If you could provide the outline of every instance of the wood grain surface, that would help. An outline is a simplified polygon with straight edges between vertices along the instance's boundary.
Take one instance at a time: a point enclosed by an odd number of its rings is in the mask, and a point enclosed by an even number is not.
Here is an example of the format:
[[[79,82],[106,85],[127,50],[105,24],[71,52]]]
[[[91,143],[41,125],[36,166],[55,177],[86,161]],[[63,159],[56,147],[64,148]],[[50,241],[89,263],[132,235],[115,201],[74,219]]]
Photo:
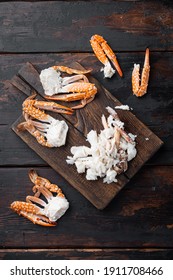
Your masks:
[[[27,2],[21,3],[9,2],[1,4],[0,14],[1,22],[0,52],[60,52],[69,51],[82,52],[91,51],[89,40],[92,35],[96,33],[101,33],[110,43],[113,49],[118,52],[127,50],[132,51],[143,51],[147,46],[154,50],[173,50],[172,42],[172,9],[170,1],[73,1],[49,1],[41,2]]]
[[[173,240],[173,169],[173,100],[172,96],[173,88],[173,46],[172,42],[173,26],[172,16],[173,10],[172,0],[158,1],[103,1],[0,1],[0,190],[1,194],[0,227],[0,259],[169,259],[173,258],[172,248]],[[98,80],[109,92],[123,104],[127,104],[134,109],[132,113],[158,136],[164,143],[160,150],[149,160],[103,211],[98,210],[33,151],[11,130],[11,126],[21,114],[22,103],[25,98],[24,91],[30,93],[30,88],[24,81],[20,90],[13,86],[10,81],[29,60],[39,71],[54,64],[69,65],[76,60],[86,68],[93,68],[92,76]],[[10,210],[9,206],[12,201],[18,199],[24,200],[31,191],[32,185],[28,177],[29,168],[35,168],[39,174],[60,185],[70,201],[70,208],[66,214],[59,222],[57,227],[50,230],[36,226],[27,220],[18,216]],[[104,74],[100,72],[101,64],[93,54],[89,41],[90,37],[96,33],[103,35],[115,52],[124,74],[122,79],[115,75],[111,80],[102,78]],[[150,63],[151,67],[148,93],[140,99],[132,95],[131,86],[131,73],[135,62],[143,66],[145,47],[150,47]]]
[[[172,247],[172,234],[173,216],[169,214],[173,212],[173,207],[172,199],[173,195],[172,180],[173,166],[144,166],[133,178],[111,203],[105,209],[101,211],[97,209],[86,199],[68,183],[65,179],[52,169],[48,167],[39,167],[35,168],[40,176],[44,176],[56,184],[60,186],[70,202],[70,207],[66,214],[60,219],[57,226],[51,229],[35,225],[23,217],[19,217],[16,213],[12,212],[9,206],[13,200],[20,200],[24,201],[26,196],[32,193],[32,184],[28,176],[29,168],[10,168],[0,169],[1,186],[0,187],[1,197],[6,198],[1,201],[0,226],[0,238],[2,246],[1,249],[30,249],[71,249],[78,248],[89,249],[96,248],[100,249],[123,248],[139,249],[156,248],[162,249]]]

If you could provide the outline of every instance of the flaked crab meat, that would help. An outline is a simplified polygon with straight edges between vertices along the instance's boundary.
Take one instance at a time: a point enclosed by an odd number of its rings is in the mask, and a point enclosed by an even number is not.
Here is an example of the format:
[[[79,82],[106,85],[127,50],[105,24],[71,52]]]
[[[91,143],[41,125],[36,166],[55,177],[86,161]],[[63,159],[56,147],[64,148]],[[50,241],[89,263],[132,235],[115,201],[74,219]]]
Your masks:
[[[106,118],[103,114],[101,118],[103,126],[103,130],[101,130],[99,134],[96,131],[92,130],[88,133],[87,137],[87,141],[91,147],[83,146],[76,147],[71,147],[71,151],[72,155],[67,157],[67,164],[75,164],[78,173],[86,173],[86,180],[96,180],[99,178],[103,178],[103,182],[108,184],[113,182],[117,182],[117,175],[121,173],[126,171],[128,167],[128,161],[132,160],[136,155],[137,151],[136,150],[135,135],[131,134],[127,134],[124,129],[124,123],[120,121],[118,115],[114,109],[107,107],[106,109],[110,115]]]

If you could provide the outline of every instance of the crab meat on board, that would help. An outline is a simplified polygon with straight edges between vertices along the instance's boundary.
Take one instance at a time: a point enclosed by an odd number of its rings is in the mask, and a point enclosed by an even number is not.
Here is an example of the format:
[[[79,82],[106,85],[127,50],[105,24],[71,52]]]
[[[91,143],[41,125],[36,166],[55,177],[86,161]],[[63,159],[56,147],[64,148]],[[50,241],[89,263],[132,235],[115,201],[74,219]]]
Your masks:
[[[66,162],[69,164],[75,164],[78,173],[86,173],[86,180],[96,180],[103,177],[103,182],[109,184],[113,182],[117,182],[117,176],[121,173],[126,171],[128,167],[128,162],[132,160],[137,154],[135,139],[136,136],[131,133],[127,134],[127,133],[124,129],[124,123],[119,119],[118,115],[115,110],[110,107],[106,107],[109,114],[110,115],[106,118],[103,114],[101,118],[104,130],[103,128],[98,135],[95,130],[91,130],[87,135],[87,141],[90,145],[90,147],[84,146],[71,146],[71,152],[72,156],[68,156]]]
[[[30,220],[35,224],[43,226],[54,226],[57,224],[56,221],[63,216],[69,207],[69,203],[62,192],[62,190],[56,185],[51,183],[46,179],[38,176],[35,170],[30,170],[29,175],[31,181],[35,184],[33,188],[35,195],[26,197],[26,202],[18,201],[14,201],[11,205],[11,209],[21,215]],[[43,195],[47,201],[40,199],[40,195]],[[56,193],[56,196],[55,196],[51,193]]]
[[[100,70],[104,72],[104,77],[107,78],[111,78],[114,74],[116,69],[121,78],[123,75],[122,71],[118,62],[116,56],[113,51],[107,43],[107,42],[102,36],[95,34],[97,35],[93,35],[90,40],[91,45],[94,52],[99,61],[105,66]],[[111,66],[111,63],[112,63],[114,65],[115,69]],[[110,60],[111,62],[110,64]]]
[[[68,129],[68,125],[64,120],[60,121],[47,114],[39,108],[43,108],[47,110],[58,112],[66,111],[71,114],[72,110],[71,109],[57,104],[53,102],[38,101],[34,99],[35,95],[32,95],[26,99],[23,103],[23,114],[26,121],[21,123],[17,126],[19,130],[27,130],[30,134],[36,138],[37,142],[43,146],[50,147],[59,147],[65,145]]]
[[[40,76],[40,80],[42,84],[45,94],[45,98],[49,100],[65,101],[68,102],[81,100],[80,104],[72,107],[72,109],[76,109],[83,108],[85,105],[93,100],[97,92],[97,88],[96,88],[95,84],[89,82],[89,81],[85,74],[91,72],[91,70],[79,70],[63,66],[53,66],[48,68],[41,71]],[[62,71],[72,76],[64,77],[61,77],[61,73]],[[71,74],[76,74],[72,75]]]

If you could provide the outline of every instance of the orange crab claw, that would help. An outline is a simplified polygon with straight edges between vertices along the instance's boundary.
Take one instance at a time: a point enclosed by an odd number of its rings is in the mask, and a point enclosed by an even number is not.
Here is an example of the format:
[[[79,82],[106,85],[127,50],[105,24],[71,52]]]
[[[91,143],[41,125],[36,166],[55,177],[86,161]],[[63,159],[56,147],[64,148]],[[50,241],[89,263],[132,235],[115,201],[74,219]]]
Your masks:
[[[141,79],[141,85],[140,82],[140,72],[139,74],[140,69],[140,65],[138,64],[134,64],[134,68],[132,74],[132,88],[133,94],[134,94],[138,97],[140,97],[147,93],[147,90],[149,78],[150,69],[149,60],[149,48],[146,49],[144,65],[142,72]]]
[[[90,42],[94,52],[96,56],[102,64],[104,64],[106,69],[104,69],[104,71],[105,77],[112,77],[115,71],[112,68],[109,62],[108,57],[114,66],[121,78],[123,75],[123,74],[117,59],[115,54],[109,45],[108,45],[106,40],[101,36],[96,34],[92,36]],[[107,74],[107,76],[106,75],[105,73],[107,68],[109,68],[109,72],[111,72],[111,74]]]
[[[56,224],[55,222],[51,222],[47,217],[42,215],[39,207],[31,203],[19,201],[14,201],[10,206],[12,210],[18,213],[18,214],[23,216],[31,221],[35,224],[36,224],[44,226],[55,226]]]

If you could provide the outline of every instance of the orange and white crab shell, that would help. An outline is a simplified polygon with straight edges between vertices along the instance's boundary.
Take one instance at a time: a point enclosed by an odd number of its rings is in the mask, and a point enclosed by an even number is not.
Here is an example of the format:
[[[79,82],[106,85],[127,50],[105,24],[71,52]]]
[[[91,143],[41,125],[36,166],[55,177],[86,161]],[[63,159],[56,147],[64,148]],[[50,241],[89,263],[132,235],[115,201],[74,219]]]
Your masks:
[[[38,176],[34,169],[29,172],[29,176],[31,180],[35,185],[33,188],[35,195],[26,197],[26,202],[20,201],[14,201],[11,205],[11,209],[19,214],[32,221],[33,223],[44,226],[56,226],[56,220],[60,219],[65,213],[69,207],[69,203],[62,192],[62,190],[56,185],[52,184],[46,179]],[[44,196],[46,200],[39,199],[40,194]],[[53,196],[52,192],[56,192],[56,196]]]
[[[81,104],[71,108],[76,109],[84,107],[85,105],[93,100],[97,91],[95,84],[89,82],[89,81],[85,74],[89,73],[92,70],[84,70],[82,71],[63,66],[53,66],[48,68],[41,71],[40,76],[40,80],[43,87],[46,99],[53,100],[70,102],[73,101],[82,100]],[[61,76],[61,72],[64,72],[68,74],[74,74],[74,75],[63,77]]]
[[[104,72],[104,77],[107,78],[111,78],[114,74],[116,69],[121,78],[123,75],[123,74],[117,59],[115,54],[109,45],[108,45],[106,40],[101,36],[97,34],[96,34],[91,37],[90,42],[92,48],[98,60],[105,66],[100,70]],[[112,66],[113,64],[114,68]]]
[[[66,122],[63,120],[59,120],[54,118],[48,114],[47,114],[42,110],[36,107],[33,102],[32,96],[31,96],[25,100],[23,104],[23,114],[25,118],[25,122],[19,124],[18,127],[19,130],[27,130],[30,134],[36,138],[37,142],[43,146],[50,147],[59,147],[65,145],[68,130],[68,126]],[[45,103],[47,108],[47,104],[48,103],[45,102],[41,103],[41,105],[43,109]],[[36,101],[36,103],[40,104],[40,103]]]

